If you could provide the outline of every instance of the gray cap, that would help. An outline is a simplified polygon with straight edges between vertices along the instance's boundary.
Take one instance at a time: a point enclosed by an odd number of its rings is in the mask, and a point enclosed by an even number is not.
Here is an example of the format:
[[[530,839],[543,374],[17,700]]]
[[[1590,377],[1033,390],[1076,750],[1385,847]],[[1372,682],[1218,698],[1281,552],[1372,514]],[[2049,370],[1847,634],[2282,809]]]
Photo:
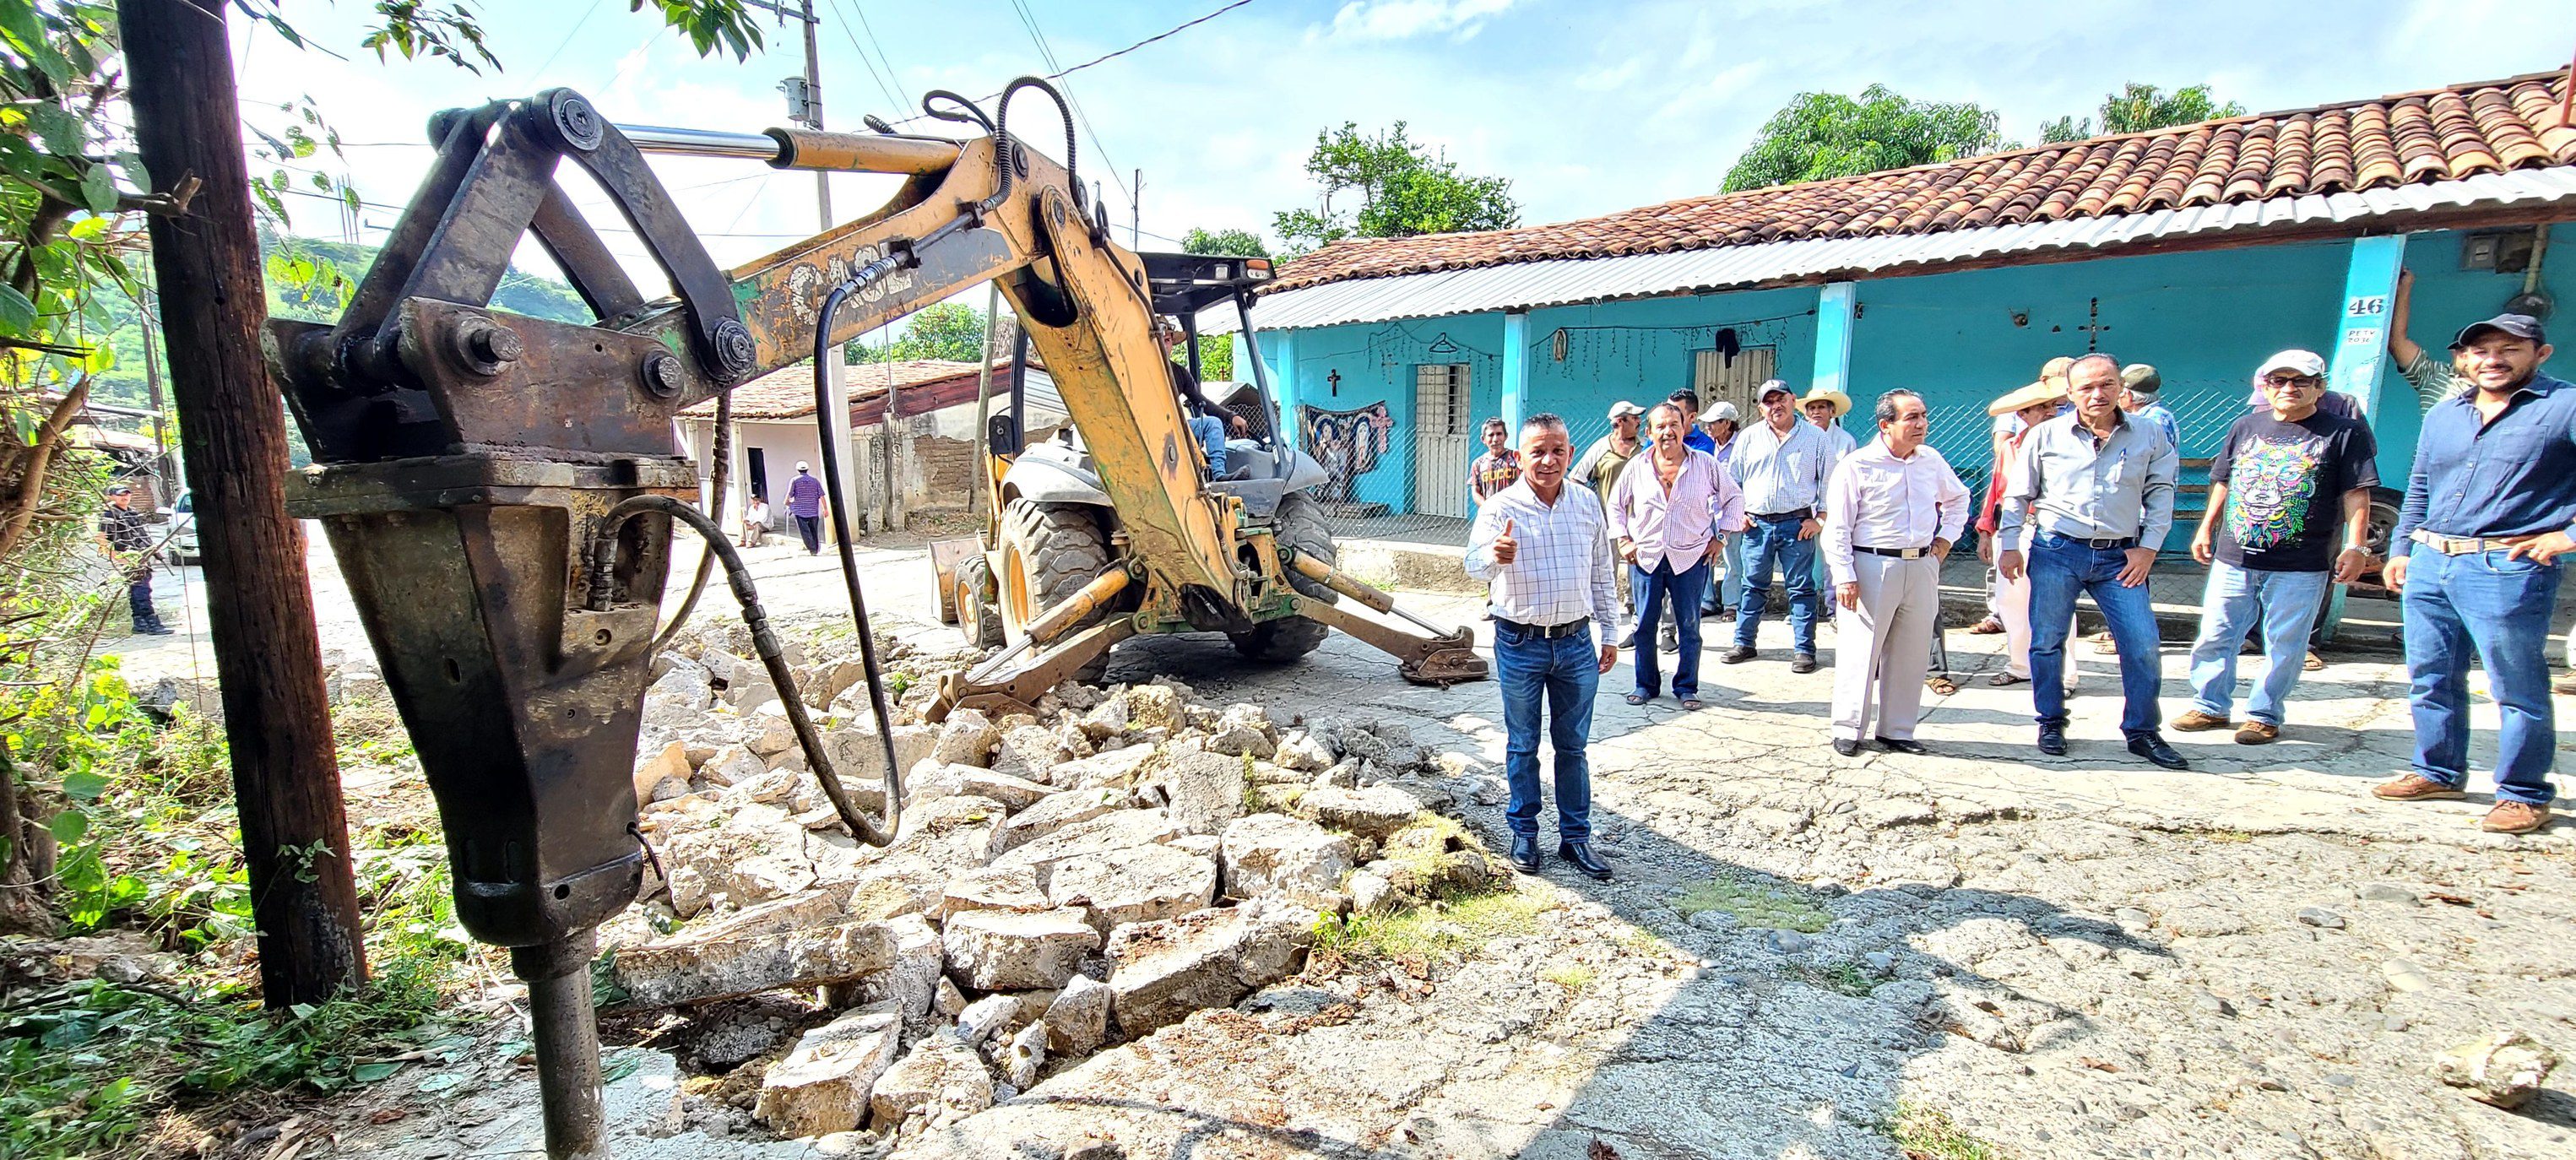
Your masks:
[[[2514,313],[2504,313],[2469,325],[2458,332],[2450,348],[2454,350],[2463,349],[2471,343],[2478,332],[2490,329],[2545,345],[2544,331],[2539,320],[2531,315]]]
[[[1796,392],[1784,381],[1776,378],[1765,381],[1758,389],[1756,393],[1757,401],[1766,401],[1773,393],[1783,393],[1791,395],[1794,399]]]
[[[1738,410],[1732,402],[1719,401],[1700,413],[1697,420],[1703,424],[1712,424],[1720,421],[1741,423]]]

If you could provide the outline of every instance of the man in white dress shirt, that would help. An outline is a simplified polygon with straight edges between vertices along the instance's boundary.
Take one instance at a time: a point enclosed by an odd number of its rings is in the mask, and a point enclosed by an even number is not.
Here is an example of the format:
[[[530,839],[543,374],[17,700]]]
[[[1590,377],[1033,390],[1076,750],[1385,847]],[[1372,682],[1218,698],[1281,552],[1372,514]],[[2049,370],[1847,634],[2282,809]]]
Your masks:
[[[1939,605],[1939,570],[1946,553],[1962,533],[1968,513],[1968,492],[1946,460],[1928,444],[1928,412],[1919,395],[1896,389],[1879,397],[1874,413],[1880,436],[1843,457],[1826,487],[1823,555],[1834,582],[1836,603],[1848,612],[1837,649],[1832,714],[1832,746],[1843,756],[1856,756],[1865,735],[1891,751],[1918,755],[1926,750],[1913,738]]]
[[[1466,574],[1488,583],[1495,666],[1507,735],[1506,770],[1510,796],[1505,819],[1513,835],[1510,859],[1523,874],[1539,870],[1538,821],[1541,797],[1537,753],[1542,712],[1548,718],[1561,857],[1594,879],[1607,880],[1612,870],[1589,849],[1589,730],[1599,678],[1616,664],[1619,611],[1606,509],[1592,490],[1566,484],[1572,454],[1564,421],[1551,413],[1525,419],[1519,433],[1522,476],[1480,506],[1464,561]]]
[[[1728,462],[1729,472],[1742,489],[1747,519],[1744,554],[1746,575],[1738,611],[1734,646],[1719,659],[1733,665],[1756,658],[1756,637],[1775,565],[1781,570],[1789,601],[1793,674],[1815,671],[1816,572],[1814,539],[1822,527],[1817,517],[1831,449],[1822,431],[1797,416],[1795,391],[1776,379],[1765,382],[1756,394],[1764,417],[1736,437]]]

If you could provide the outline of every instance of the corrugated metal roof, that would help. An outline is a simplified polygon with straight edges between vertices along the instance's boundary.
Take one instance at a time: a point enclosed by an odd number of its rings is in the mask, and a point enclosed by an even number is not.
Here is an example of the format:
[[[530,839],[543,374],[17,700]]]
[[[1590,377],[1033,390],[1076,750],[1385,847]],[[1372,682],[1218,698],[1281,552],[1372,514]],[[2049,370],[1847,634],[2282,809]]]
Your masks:
[[[2242,232],[2248,244],[2260,244],[2264,232],[2324,223],[2340,224],[2441,210],[2538,202],[2576,202],[2576,167],[2562,166],[2478,175],[2464,179],[2369,190],[1924,234],[1780,241],[1655,254],[1552,260],[1349,280],[1265,295],[1254,308],[1254,325],[1268,331],[1557,306],[1891,272],[1937,272],[1939,267],[1989,257],[2118,247],[2144,241]],[[1236,327],[1231,308],[1201,315],[1205,333],[1231,333]]]

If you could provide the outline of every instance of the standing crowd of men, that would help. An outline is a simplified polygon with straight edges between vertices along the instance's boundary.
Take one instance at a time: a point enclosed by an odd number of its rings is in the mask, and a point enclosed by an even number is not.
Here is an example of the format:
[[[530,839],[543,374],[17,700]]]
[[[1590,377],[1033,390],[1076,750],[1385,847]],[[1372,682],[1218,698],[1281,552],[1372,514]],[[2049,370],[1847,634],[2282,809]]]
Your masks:
[[[1590,848],[1588,740],[1597,683],[1632,646],[1632,707],[1665,693],[1659,651],[1675,653],[1670,691],[1684,711],[1699,711],[1702,615],[1733,622],[1723,664],[1753,661],[1775,573],[1786,593],[1792,673],[1817,669],[1816,622],[1840,609],[1828,743],[1840,754],[1928,752],[1914,734],[1938,633],[1940,566],[1973,520],[1993,569],[1992,605],[2007,657],[1991,685],[2031,684],[2038,752],[2065,757],[2077,598],[2091,596],[2118,660],[2127,751],[2167,770],[2191,765],[2163,736],[2161,646],[2146,583],[2175,520],[2181,425],[2157,400],[2156,372],[2097,353],[2051,361],[2038,380],[1994,399],[1994,458],[1981,499],[1929,443],[1930,410],[1914,391],[1888,390],[1871,410],[1877,436],[1859,446],[1838,423],[1850,400],[1766,381],[1750,426],[1724,401],[1701,411],[1687,390],[1649,409],[1622,400],[1609,410],[1613,430],[1577,457],[1559,415],[1489,421],[1471,477],[1479,507],[1465,556],[1466,572],[1487,582],[1506,732],[1513,862],[1526,873],[1539,869],[1541,724],[1552,747],[1559,856],[1596,879],[1612,871]],[[2576,389],[2540,371],[2552,351],[2537,319],[2506,313],[2458,331],[2447,368],[2405,339],[2402,292],[2391,349],[2428,406],[2383,579],[2400,596],[2416,741],[2413,770],[2372,790],[2391,802],[2462,798],[2468,767],[2468,664],[2482,663],[2503,718],[2488,831],[2524,833],[2549,823],[2555,730],[2546,653],[2562,555],[2576,551]],[[2327,362],[2309,350],[2282,350],[2253,370],[2249,408],[2226,431],[2209,462],[2209,494],[2189,549],[2210,570],[2187,670],[2192,704],[2171,723],[2180,732],[2227,730],[2244,746],[2278,740],[2296,682],[2313,661],[2306,642],[2334,584],[2355,582],[2372,566],[2368,513],[2379,447],[2353,399],[2326,390]],[[2268,659],[2236,717],[2236,665],[2251,637]]]

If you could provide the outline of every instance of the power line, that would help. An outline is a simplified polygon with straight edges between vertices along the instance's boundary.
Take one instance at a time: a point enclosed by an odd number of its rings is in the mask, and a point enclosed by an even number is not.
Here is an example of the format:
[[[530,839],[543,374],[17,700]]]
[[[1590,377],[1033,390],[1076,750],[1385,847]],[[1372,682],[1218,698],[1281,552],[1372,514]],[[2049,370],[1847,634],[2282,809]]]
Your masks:
[[[1068,81],[1061,86],[1075,119],[1108,170],[1112,184],[1133,202],[1133,195],[1120,175],[1120,168],[1109,153]],[[1061,81],[1070,70],[1063,70],[1025,0],[1009,0],[1037,45],[1042,60],[1051,68],[1058,69],[1051,76]]]
[[[1046,79],[1059,80],[1066,76],[1130,53],[1253,2],[1253,0],[1234,0],[1230,3],[1150,37],[1076,65],[1048,75]],[[890,123],[899,126],[933,119],[923,112]],[[1000,95],[997,91],[984,97],[980,103],[989,103]]]
[[[873,77],[877,77],[880,90],[890,102],[890,108],[898,110],[905,107],[899,76],[884,50],[882,42],[874,32],[857,0],[852,0],[848,10],[843,9],[841,0],[829,0],[835,11],[842,16],[844,35]],[[856,23],[875,50],[876,63],[870,63],[868,49],[861,46],[857,37],[851,30],[851,23]],[[883,76],[878,76],[880,62],[883,66]]]
[[[568,46],[605,0],[593,0],[593,2],[549,56],[534,70],[534,74],[542,76]]]
[[[903,107],[903,99],[890,81],[891,64],[881,73],[877,63],[870,59],[866,49],[861,46],[851,27],[852,22],[837,0],[830,0],[835,12],[841,16],[844,35],[850,44],[881,93],[897,108]],[[878,55],[882,57],[881,47]]]

